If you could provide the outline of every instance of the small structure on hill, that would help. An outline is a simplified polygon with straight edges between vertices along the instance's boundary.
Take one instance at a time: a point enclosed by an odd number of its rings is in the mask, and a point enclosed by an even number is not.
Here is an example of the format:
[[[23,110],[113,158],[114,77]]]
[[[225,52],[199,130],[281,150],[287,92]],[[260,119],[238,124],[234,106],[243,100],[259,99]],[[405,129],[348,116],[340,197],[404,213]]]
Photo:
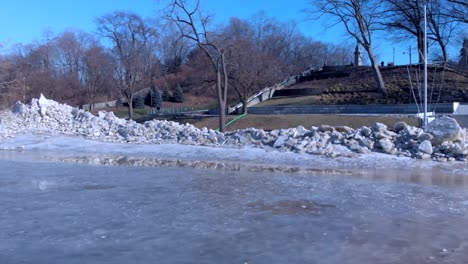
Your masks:
[[[362,59],[363,57],[360,46],[361,45],[357,44],[355,49],[354,56],[354,65],[357,66],[362,66],[363,64],[363,59]]]

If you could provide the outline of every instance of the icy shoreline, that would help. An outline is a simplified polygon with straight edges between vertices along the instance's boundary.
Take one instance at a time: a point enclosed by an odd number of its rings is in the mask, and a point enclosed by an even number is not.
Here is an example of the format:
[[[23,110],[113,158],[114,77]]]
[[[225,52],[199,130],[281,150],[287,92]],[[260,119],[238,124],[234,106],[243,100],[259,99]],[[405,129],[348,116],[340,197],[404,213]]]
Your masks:
[[[0,144],[0,159],[9,160],[31,160],[36,161],[78,163],[93,165],[154,167],[185,167],[202,169],[244,170],[258,172],[276,172],[339,175],[351,176],[361,178],[385,178],[393,181],[426,182],[440,181],[454,184],[465,183],[468,179],[462,179],[458,177],[468,175],[468,169],[463,162],[448,162],[444,163],[427,160],[418,160],[406,157],[400,157],[379,153],[370,153],[357,155],[353,157],[337,157],[333,158],[316,155],[302,154],[287,152],[267,151],[263,149],[247,147],[238,149],[220,148],[174,144],[138,144],[112,143],[67,136],[53,136],[22,134],[12,138],[2,140]]]
[[[468,132],[460,127],[453,119],[446,117],[434,121],[426,131],[399,122],[391,131],[385,125],[378,123],[371,127],[363,127],[357,130],[346,127],[336,127],[324,126],[307,129],[303,127],[277,130],[267,132],[260,129],[246,129],[224,134],[210,129],[199,129],[189,124],[184,125],[172,122],[154,120],[141,124],[115,117],[112,112],[99,112],[97,116],[85,111],[41,97],[33,100],[29,106],[18,102],[12,109],[0,112],[0,150],[39,150],[53,152],[74,153],[75,156],[110,155],[143,156],[171,160],[201,160],[221,162],[262,164],[269,165],[330,169],[397,169],[402,167],[423,168],[450,167],[463,167],[468,157]],[[462,161],[443,164],[437,161]]]

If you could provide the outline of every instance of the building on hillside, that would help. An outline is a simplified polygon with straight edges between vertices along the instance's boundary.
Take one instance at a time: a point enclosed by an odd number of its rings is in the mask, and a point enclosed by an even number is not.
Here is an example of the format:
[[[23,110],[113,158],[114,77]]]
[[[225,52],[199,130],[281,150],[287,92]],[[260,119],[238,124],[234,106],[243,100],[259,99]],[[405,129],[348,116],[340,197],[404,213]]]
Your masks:
[[[357,44],[355,49],[354,56],[354,65],[357,66],[362,66],[363,64],[363,57],[360,46],[361,45]]]
[[[459,61],[458,66],[463,69],[468,70],[468,38],[464,38],[463,43],[462,49],[460,51],[460,57]]]

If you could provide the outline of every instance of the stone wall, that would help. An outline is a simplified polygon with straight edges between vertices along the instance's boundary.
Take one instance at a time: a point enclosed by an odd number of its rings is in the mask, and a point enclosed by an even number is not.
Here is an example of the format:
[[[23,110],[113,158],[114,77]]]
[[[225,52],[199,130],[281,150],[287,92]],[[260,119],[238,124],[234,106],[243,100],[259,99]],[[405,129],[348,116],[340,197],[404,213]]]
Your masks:
[[[397,105],[315,105],[293,106],[274,106],[252,107],[249,108],[249,114],[416,114],[418,111],[416,104],[401,104]],[[452,114],[454,111],[453,104],[439,104],[428,107],[430,112],[435,110],[437,114]]]
[[[100,109],[116,107],[117,101],[115,100],[106,102],[98,103],[94,103],[93,105],[93,109]],[[80,107],[84,110],[89,111],[91,110],[91,105],[89,104],[85,104]]]

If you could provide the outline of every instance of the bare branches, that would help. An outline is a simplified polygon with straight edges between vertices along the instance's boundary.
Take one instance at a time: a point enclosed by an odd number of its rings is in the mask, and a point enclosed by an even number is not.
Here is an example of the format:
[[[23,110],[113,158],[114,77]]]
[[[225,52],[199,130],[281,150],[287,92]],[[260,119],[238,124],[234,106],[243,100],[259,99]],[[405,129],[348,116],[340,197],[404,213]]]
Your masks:
[[[380,1],[374,0],[319,0],[312,3],[316,6],[310,10],[313,13],[323,13],[328,15],[341,23],[345,28],[349,35],[353,37],[357,42],[358,44],[362,45],[367,52],[372,65],[377,85],[377,89],[381,92],[385,93],[385,87],[375,56],[373,52],[372,41],[373,32],[375,31],[378,24],[377,20],[381,12]]]
[[[211,37],[207,29],[210,17],[206,15],[202,15],[199,9],[199,1],[197,0],[195,6],[191,10],[186,4],[186,0],[174,0],[171,5],[172,6],[171,11],[168,16],[168,19],[176,24],[180,31],[182,36],[197,43],[197,46],[206,54],[210,61],[216,75],[216,81],[218,104],[218,108],[220,115],[219,123],[220,131],[224,132],[225,122],[225,115],[227,100],[228,78],[225,55],[223,49],[220,48],[220,44],[215,42]]]
[[[98,27],[98,32],[104,37],[109,39],[113,46],[113,52],[116,62],[116,66],[115,73],[117,77],[119,91],[126,98],[129,108],[129,118],[133,119],[133,110],[132,103],[134,94],[149,84],[151,77],[151,69],[153,66],[153,59],[155,44],[151,42],[155,41],[156,31],[145,23],[142,18],[135,14],[126,12],[115,12],[97,19]]]
[[[465,0],[448,0],[448,9],[447,7],[444,15],[454,20],[455,21],[463,23],[468,24],[468,2]]]
[[[424,33],[423,23],[424,19],[424,4],[427,4],[428,38],[434,42],[439,46],[444,61],[448,61],[447,47],[450,41],[452,35],[455,31],[458,25],[458,21],[462,21],[461,17],[466,18],[468,14],[467,4],[461,5],[457,1],[445,0],[385,0],[386,8],[389,18],[385,21],[386,29],[395,34],[399,34],[408,38],[413,38],[416,40],[419,52],[421,55],[424,45],[423,41]],[[420,63],[424,62],[421,56],[419,58]],[[460,12],[466,14],[460,16]]]

